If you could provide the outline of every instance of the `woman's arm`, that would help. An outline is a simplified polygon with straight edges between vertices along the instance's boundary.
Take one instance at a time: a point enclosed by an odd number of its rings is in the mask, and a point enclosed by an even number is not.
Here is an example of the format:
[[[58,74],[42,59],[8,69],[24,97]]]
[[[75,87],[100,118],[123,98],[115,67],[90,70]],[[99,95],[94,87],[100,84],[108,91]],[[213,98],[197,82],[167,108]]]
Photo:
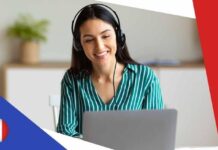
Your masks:
[[[61,85],[61,101],[60,108],[59,119],[57,127],[57,132],[67,135],[72,136],[79,136],[78,125],[78,118],[76,114],[79,114],[75,111],[79,110],[75,107],[77,106],[76,103],[78,96],[77,98],[77,94],[73,77],[69,72],[66,72],[62,80]]]
[[[161,90],[159,80],[152,70],[150,70],[152,74],[151,77],[151,81],[149,85],[147,90],[146,91],[143,107],[143,108],[148,110],[155,109],[160,109],[158,110],[164,109],[164,104],[163,102]]]

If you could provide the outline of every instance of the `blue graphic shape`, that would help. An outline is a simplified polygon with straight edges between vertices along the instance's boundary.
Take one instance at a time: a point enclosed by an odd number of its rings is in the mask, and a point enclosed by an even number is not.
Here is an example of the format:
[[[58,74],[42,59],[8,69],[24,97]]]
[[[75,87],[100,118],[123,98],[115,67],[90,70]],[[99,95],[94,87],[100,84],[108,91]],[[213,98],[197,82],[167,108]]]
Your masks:
[[[56,141],[40,128],[23,114],[13,106],[9,103],[4,98],[0,97],[0,118],[6,121],[8,126],[8,134],[6,139],[2,142],[0,142],[0,150],[65,150],[65,148]]]

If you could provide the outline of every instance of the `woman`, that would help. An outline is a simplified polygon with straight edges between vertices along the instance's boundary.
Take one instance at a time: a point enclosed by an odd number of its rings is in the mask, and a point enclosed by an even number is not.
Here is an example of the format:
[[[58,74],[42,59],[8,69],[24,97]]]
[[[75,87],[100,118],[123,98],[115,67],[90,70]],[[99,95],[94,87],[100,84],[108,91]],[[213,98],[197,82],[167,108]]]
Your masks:
[[[92,4],[82,8],[76,15],[72,23],[73,40],[72,57],[72,62],[71,67],[65,74],[62,80],[61,99],[61,103],[59,121],[57,128],[57,132],[72,136],[78,136],[82,134],[82,119],[84,111],[97,111],[120,110],[163,109],[163,103],[160,89],[158,79],[150,68],[137,63],[130,57],[125,40],[125,34],[121,31],[119,19],[116,13],[108,6],[101,4]]]

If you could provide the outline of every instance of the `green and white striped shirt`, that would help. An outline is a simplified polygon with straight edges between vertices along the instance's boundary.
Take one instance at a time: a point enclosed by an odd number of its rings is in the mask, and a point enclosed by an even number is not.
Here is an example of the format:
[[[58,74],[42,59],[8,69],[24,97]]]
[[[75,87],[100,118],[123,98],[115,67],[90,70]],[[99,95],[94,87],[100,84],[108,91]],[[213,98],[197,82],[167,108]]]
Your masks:
[[[161,92],[158,79],[154,73],[151,68],[143,65],[127,64],[124,69],[121,81],[116,92],[116,96],[107,104],[105,104],[97,93],[93,84],[91,80],[91,76],[86,73],[82,72],[76,75],[71,73],[69,70],[66,72],[62,80],[61,96],[61,100],[59,120],[57,128],[57,132],[71,136],[78,136],[82,134],[82,120],[84,111],[97,111],[120,110],[134,110],[149,109],[147,110],[156,109],[163,109],[164,105],[163,104]]]

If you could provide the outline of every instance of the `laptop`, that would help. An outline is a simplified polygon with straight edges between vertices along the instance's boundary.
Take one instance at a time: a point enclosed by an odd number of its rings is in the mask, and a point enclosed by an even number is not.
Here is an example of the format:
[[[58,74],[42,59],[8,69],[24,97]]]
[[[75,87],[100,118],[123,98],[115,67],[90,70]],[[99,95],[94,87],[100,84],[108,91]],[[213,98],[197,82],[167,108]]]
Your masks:
[[[174,109],[166,109],[164,110],[151,110],[129,111],[111,111],[89,112],[84,112],[83,121],[83,139],[90,142],[110,148],[117,150],[174,150],[175,148],[176,127],[177,117],[177,111]]]

